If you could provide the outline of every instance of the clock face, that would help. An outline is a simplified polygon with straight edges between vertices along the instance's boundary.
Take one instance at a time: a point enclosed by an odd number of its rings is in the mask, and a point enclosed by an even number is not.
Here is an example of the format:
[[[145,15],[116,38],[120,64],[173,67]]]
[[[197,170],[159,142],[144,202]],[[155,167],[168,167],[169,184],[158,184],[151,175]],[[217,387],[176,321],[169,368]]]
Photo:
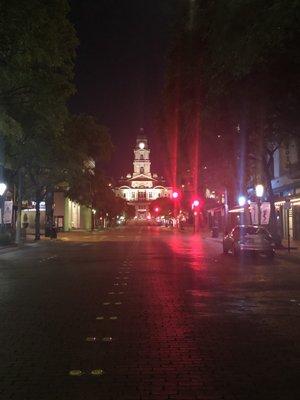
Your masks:
[[[145,145],[143,142],[140,142],[139,144],[139,148],[142,149],[144,149]]]

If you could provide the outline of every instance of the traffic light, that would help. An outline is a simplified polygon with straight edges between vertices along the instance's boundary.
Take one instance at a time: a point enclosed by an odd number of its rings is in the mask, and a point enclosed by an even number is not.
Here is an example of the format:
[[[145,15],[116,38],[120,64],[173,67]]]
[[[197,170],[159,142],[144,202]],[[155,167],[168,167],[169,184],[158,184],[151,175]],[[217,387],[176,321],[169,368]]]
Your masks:
[[[201,202],[197,199],[195,199],[192,204],[192,209],[194,209],[198,207],[199,207],[200,203]]]

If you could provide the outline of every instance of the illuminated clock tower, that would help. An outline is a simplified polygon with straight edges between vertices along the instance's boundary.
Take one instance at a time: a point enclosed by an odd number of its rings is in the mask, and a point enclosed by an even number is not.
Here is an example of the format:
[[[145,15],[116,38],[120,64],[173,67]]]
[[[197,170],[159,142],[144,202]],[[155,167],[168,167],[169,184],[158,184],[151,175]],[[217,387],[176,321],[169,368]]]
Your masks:
[[[148,144],[148,139],[141,133],[137,138],[136,143],[134,148],[133,173],[128,173],[125,178],[120,178],[120,186],[115,188],[116,195],[126,200],[127,202],[135,207],[135,219],[145,220],[151,218],[151,215],[149,211],[149,205],[154,200],[161,197],[171,197],[172,192],[172,188],[166,187],[163,177],[159,177],[156,173],[151,174],[150,150]]]
[[[149,160],[150,151],[148,147],[148,142],[147,138],[142,136],[143,137],[138,137],[136,141],[136,146],[134,150],[134,160],[133,164],[134,168],[133,175],[131,176],[135,177],[139,175],[144,175],[148,177],[151,177],[150,167],[151,165],[150,158]]]

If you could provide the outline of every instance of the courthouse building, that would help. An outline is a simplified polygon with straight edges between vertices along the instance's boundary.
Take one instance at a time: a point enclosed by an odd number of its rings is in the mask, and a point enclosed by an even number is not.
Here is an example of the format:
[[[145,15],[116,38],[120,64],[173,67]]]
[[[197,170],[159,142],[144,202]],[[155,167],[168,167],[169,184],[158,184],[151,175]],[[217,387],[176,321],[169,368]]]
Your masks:
[[[172,197],[172,188],[166,187],[163,177],[159,177],[157,173],[151,173],[150,151],[147,138],[143,135],[139,135],[136,140],[136,144],[134,151],[133,172],[127,174],[125,178],[123,176],[119,182],[119,186],[115,188],[116,195],[125,199],[129,204],[134,205],[136,218],[141,219],[146,219],[149,215],[149,206],[152,201],[158,198],[165,197]]]

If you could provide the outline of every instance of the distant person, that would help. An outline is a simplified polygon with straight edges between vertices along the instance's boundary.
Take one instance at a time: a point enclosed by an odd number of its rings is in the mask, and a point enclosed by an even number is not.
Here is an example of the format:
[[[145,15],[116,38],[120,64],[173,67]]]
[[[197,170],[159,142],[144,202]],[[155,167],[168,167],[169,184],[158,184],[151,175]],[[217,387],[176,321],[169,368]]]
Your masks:
[[[27,229],[29,225],[28,221],[28,217],[26,213],[25,212],[23,219],[22,227],[25,229]]]

